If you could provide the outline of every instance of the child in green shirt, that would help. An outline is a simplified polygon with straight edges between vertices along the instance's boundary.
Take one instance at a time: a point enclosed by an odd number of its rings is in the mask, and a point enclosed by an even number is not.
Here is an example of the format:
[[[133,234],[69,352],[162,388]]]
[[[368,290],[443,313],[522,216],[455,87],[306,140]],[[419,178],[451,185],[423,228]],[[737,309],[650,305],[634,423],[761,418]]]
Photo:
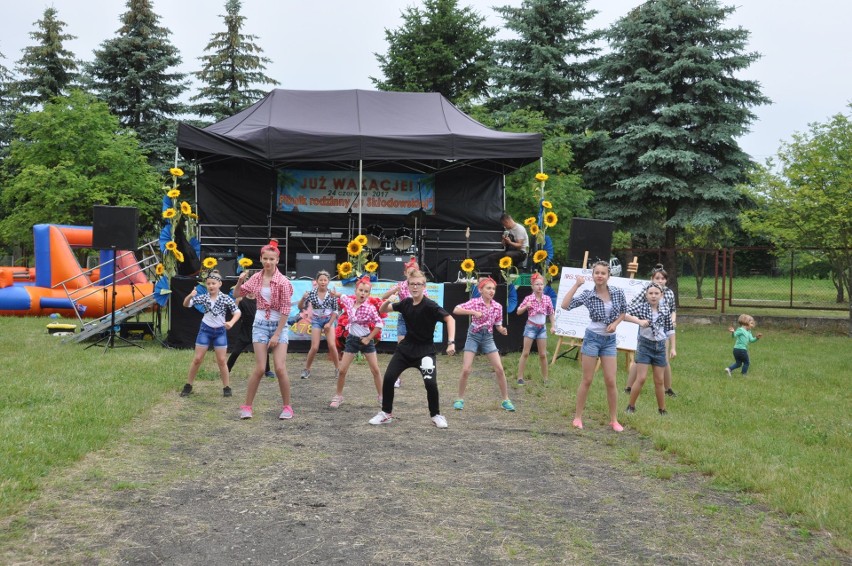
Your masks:
[[[738,319],[739,328],[735,330],[733,326],[729,327],[729,331],[732,335],[735,341],[733,352],[735,363],[724,369],[730,378],[732,370],[742,367],[742,375],[746,377],[750,363],[748,351],[748,347],[750,343],[755,342],[762,337],[761,332],[754,336],[751,331],[756,325],[754,318],[746,314],[741,314]]]

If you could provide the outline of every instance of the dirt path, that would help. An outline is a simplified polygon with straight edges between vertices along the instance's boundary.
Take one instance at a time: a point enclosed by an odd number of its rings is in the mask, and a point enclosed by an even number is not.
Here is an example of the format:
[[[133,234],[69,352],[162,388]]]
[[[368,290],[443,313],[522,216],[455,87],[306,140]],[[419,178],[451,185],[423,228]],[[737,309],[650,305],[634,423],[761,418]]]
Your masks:
[[[451,410],[460,359],[439,358],[442,404],[451,428],[442,431],[431,426],[419,374],[406,373],[395,405],[396,423],[375,428],[365,422],[379,410],[365,364],[356,367],[347,384],[346,401],[337,412],[326,408],[334,387],[324,359],[318,363],[310,380],[293,380],[294,420],[278,421],[278,391],[272,379],[262,383],[252,421],[238,421],[236,410],[245,388],[245,364],[234,375],[235,398],[223,400],[216,381],[200,381],[193,396],[183,400],[173,393],[130,429],[125,442],[91,456],[50,484],[43,497],[15,522],[28,533],[23,545],[3,549],[0,562],[7,564],[90,563],[111,564],[488,564],[507,561],[526,564],[757,563],[792,564],[848,561],[819,536],[801,538],[795,528],[745,498],[710,489],[703,478],[668,460],[632,431],[617,435],[590,420],[585,432],[568,431],[566,417],[555,420],[537,411],[535,385],[512,393],[519,410],[512,415],[500,409],[490,370],[477,363],[463,412]],[[680,470],[667,480],[653,476],[658,467]],[[290,373],[296,375],[302,357],[294,354]]]

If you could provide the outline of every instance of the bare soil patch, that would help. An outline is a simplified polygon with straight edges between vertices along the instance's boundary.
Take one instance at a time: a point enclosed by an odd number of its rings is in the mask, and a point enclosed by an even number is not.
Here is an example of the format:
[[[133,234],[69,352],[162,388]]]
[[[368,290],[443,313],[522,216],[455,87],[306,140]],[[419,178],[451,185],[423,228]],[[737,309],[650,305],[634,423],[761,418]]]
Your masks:
[[[244,393],[249,359],[239,361],[233,376],[234,398],[222,399],[218,380],[202,379],[191,397],[166,396],[152,413],[129,427],[123,441],[89,457],[48,484],[43,497],[12,522],[24,539],[1,550],[0,561],[7,564],[424,564],[490,564],[498,561],[531,564],[636,564],[849,563],[823,536],[803,536],[788,522],[747,497],[711,489],[706,479],[658,452],[635,432],[613,433],[589,414],[584,432],[570,430],[570,418],[544,414],[536,402],[546,387],[538,383],[512,391],[517,413],[501,410],[492,374],[483,360],[477,360],[463,411],[452,410],[461,358],[438,358],[441,405],[451,428],[439,431],[430,422],[420,375],[407,371],[395,401],[396,422],[380,427],[366,423],[379,409],[366,364],[354,366],[346,387],[344,404],[337,410],[326,408],[335,388],[328,361],[319,359],[309,380],[297,379],[304,355],[290,354],[295,419],[279,422],[280,400],[274,379],[262,382],[252,421],[240,421],[236,412]],[[380,355],[380,367],[385,368],[389,356]],[[655,475],[656,468],[675,472]]]

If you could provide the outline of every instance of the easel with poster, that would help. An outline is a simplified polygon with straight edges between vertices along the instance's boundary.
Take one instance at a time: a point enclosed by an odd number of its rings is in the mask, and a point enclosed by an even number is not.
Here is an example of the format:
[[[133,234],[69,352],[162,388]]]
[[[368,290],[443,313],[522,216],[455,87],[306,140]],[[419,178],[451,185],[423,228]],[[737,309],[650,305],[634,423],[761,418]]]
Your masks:
[[[561,308],[562,301],[578,276],[583,274],[588,280],[578,289],[577,294],[594,287],[590,269],[582,268],[563,267],[560,277],[560,282],[556,305],[555,326],[555,333],[559,338],[551,363],[552,366],[558,358],[568,356],[571,352],[575,352],[574,360],[578,359],[581,345],[586,328],[590,321],[588,310],[584,307],[579,307],[569,311]],[[624,352],[627,368],[632,361],[637,345],[638,326],[633,323],[623,322],[618,325],[616,332],[617,350]],[[634,278],[638,268],[637,257],[626,266],[630,278],[610,277],[608,285],[622,290],[628,303],[643,289],[644,283]],[[589,253],[585,253],[583,266],[587,265]],[[569,349],[560,354],[563,344]]]

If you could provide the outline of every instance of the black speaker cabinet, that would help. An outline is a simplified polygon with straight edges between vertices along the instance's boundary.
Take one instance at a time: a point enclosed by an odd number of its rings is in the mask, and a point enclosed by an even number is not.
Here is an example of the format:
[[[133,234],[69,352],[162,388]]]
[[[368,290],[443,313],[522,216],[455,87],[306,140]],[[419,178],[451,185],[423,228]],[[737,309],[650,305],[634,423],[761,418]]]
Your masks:
[[[572,218],[569,240],[569,246],[568,257],[569,261],[576,261],[578,265],[582,262],[585,252],[589,252],[589,261],[603,260],[608,261],[611,254],[612,240],[614,221],[579,218]]]
[[[404,264],[409,261],[411,255],[393,255],[388,254],[378,256],[379,270],[379,278],[397,281],[404,279]]]
[[[320,270],[325,270],[333,277],[336,273],[336,256],[333,254],[324,254],[296,253],[296,273],[297,277],[307,277],[314,278]]]
[[[107,249],[114,248],[124,250],[136,250],[138,246],[137,239],[138,209],[134,207],[104,206],[93,206],[93,235],[92,248],[97,249]]]

